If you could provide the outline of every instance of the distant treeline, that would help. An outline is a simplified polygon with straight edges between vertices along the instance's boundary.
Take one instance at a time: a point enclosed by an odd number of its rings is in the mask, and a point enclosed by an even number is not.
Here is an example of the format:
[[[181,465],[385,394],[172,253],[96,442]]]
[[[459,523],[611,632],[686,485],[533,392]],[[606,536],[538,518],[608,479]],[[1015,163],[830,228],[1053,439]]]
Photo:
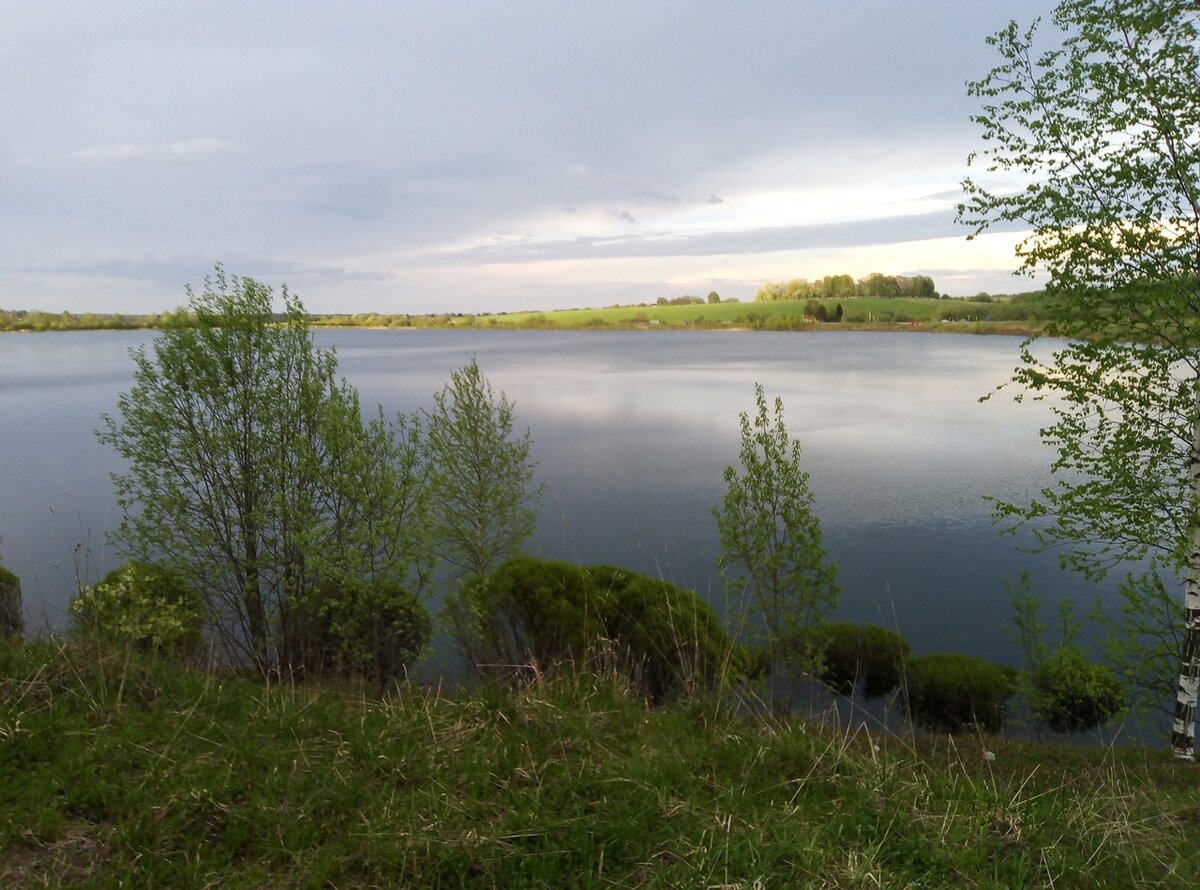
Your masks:
[[[924,275],[911,276],[887,275],[875,272],[856,280],[847,274],[829,275],[813,281],[803,278],[799,278],[784,282],[769,282],[761,287],[754,298],[758,302],[770,302],[783,300],[838,299],[857,297],[882,297],[886,298],[919,297],[927,298],[940,296],[931,277]]]
[[[34,310],[0,310],[0,331],[22,331],[113,330],[152,329],[165,327],[172,324],[187,323],[189,318],[186,312],[181,311],[150,314],[87,313],[77,314],[64,311],[57,313]]]

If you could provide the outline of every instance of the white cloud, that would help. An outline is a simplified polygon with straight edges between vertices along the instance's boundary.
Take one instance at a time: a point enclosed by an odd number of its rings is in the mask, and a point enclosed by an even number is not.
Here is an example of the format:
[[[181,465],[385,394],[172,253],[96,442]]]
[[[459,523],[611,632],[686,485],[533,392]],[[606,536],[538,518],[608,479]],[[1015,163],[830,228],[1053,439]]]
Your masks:
[[[171,162],[190,163],[233,152],[236,148],[234,144],[218,138],[206,136],[160,144],[140,144],[130,143],[93,145],[67,153],[67,158],[94,163],[157,162]]]

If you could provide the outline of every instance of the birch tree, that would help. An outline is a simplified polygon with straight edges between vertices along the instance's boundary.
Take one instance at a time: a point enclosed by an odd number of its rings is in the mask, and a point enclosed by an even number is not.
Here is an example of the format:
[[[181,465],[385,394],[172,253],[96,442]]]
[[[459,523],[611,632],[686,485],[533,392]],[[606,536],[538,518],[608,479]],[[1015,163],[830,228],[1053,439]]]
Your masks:
[[[1200,681],[1200,230],[1200,12],[1193,0],[1063,0],[1053,12],[1054,35],[1013,23],[988,39],[1001,63],[967,90],[982,103],[973,119],[981,128],[985,146],[970,162],[985,172],[966,180],[958,218],[978,235],[1001,223],[1030,230],[1018,248],[1019,272],[1045,274],[1055,317],[1047,332],[1068,339],[1043,360],[1027,342],[1013,379],[1036,398],[1048,398],[1054,414],[1042,437],[1056,448],[1054,482],[1028,503],[995,502],[998,517],[1029,523],[1045,545],[1060,548],[1064,564],[1093,578],[1136,564],[1123,589],[1126,615],[1137,628],[1128,637],[1161,657],[1169,649],[1178,668],[1170,745],[1178,759],[1194,759],[1197,686]],[[1176,603],[1164,611],[1152,592],[1173,590]],[[1163,678],[1162,698],[1169,693],[1170,678]],[[1148,653],[1127,651],[1134,662]]]

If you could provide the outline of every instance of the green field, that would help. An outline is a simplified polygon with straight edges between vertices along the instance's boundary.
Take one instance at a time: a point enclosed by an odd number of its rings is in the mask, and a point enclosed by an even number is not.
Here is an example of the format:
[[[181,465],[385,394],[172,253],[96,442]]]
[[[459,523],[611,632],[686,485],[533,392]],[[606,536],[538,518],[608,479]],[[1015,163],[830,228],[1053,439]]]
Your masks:
[[[353,314],[314,314],[309,317],[313,326],[410,327],[435,328],[613,329],[818,330],[856,329],[888,330],[913,328],[981,332],[1035,332],[1049,314],[1038,292],[1007,297],[988,298],[988,302],[958,299],[856,297],[813,301],[730,302],[677,305],[643,305],[487,314],[452,313],[406,314],[363,313]],[[179,312],[145,315],[106,315],[0,310],[0,331],[40,331],[121,328],[158,328],[168,324],[188,323]],[[821,304],[831,319],[840,303],[845,314],[841,322],[822,322],[808,314],[814,304]]]
[[[977,330],[990,328],[1027,330],[1039,325],[1038,305],[1033,298],[991,300],[986,302],[924,298],[887,298],[859,297],[838,300],[662,305],[622,306],[604,308],[436,317],[438,324],[457,327],[592,329],[638,329],[671,328],[796,330],[861,329],[889,329],[914,326]],[[807,314],[811,302],[822,304],[831,319],[840,303],[844,314],[842,322],[821,322]]]

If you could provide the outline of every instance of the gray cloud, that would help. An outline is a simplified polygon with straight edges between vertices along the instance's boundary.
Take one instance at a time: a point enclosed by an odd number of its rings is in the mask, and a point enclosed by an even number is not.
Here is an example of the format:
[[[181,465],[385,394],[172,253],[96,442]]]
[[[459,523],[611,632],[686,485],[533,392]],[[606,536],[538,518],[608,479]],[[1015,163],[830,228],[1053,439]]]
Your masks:
[[[738,214],[749,195],[781,190],[856,188],[893,179],[923,183],[939,202],[965,171],[965,157],[977,138],[963,83],[986,72],[995,61],[982,39],[1012,18],[1025,22],[1052,9],[1055,0],[1018,0],[991,6],[951,0],[853,0],[847,3],[731,4],[714,0],[622,0],[596,5],[533,0],[366,2],[332,7],[320,0],[294,0],[285,16],[271,7],[221,0],[192,6],[66,1],[13,7],[0,31],[0,104],[10,125],[0,130],[0,271],[0,306],[154,310],[158,285],[192,280],[223,258],[231,272],[304,276],[338,300],[382,301],[362,308],[416,309],[457,286],[454,281],[420,276],[432,255],[456,264],[536,262],[549,257],[661,257],[766,252],[803,246],[871,244],[954,228],[922,218],[772,228]],[[535,292],[514,278],[474,296],[499,307]],[[94,278],[154,282],[119,306],[120,290],[92,293]],[[565,211],[580,238],[556,241],[544,234]],[[498,232],[542,232],[456,253],[451,246],[484,241]],[[623,221],[658,228],[610,237],[615,216]],[[371,275],[379,287],[336,290],[333,283],[363,284],[355,275]],[[721,219],[702,232],[696,219]]]
[[[689,256],[741,255],[805,249],[857,247],[964,235],[963,228],[954,224],[954,211],[935,211],[922,214],[825,224],[766,227],[742,231],[709,232],[695,235],[679,235],[664,231],[632,233],[609,236],[589,236],[553,241],[500,242],[441,254],[439,258],[466,265],[497,263],[521,263],[557,260]],[[991,231],[1018,231],[1020,226],[995,226]]]

